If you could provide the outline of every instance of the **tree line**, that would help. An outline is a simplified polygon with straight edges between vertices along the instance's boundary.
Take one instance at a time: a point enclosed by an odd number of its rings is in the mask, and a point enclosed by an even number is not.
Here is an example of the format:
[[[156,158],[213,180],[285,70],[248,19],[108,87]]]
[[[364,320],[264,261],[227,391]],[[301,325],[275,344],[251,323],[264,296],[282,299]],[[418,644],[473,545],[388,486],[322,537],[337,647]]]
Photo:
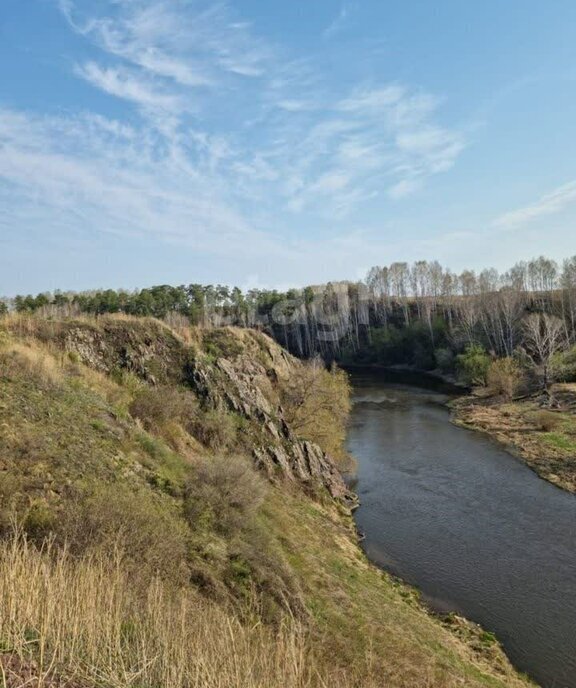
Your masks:
[[[208,326],[231,325],[264,329],[292,352],[305,358],[319,354],[326,360],[353,363],[409,364],[425,369],[454,367],[457,355],[470,346],[480,346],[494,357],[510,357],[521,348],[542,349],[542,342],[534,342],[539,327],[542,338],[552,342],[554,351],[576,345],[576,255],[561,264],[542,256],[529,261],[517,263],[503,274],[490,267],[479,272],[465,270],[458,274],[434,261],[395,262],[388,266],[373,266],[364,280],[339,282],[285,291],[258,289],[243,291],[237,287],[195,284],[176,286],[162,285],[134,291],[108,289],[77,293],[57,291],[53,294],[21,295],[1,301],[0,312],[41,313],[48,317],[72,316],[82,313],[97,315],[115,313],[162,318],[174,323]]]

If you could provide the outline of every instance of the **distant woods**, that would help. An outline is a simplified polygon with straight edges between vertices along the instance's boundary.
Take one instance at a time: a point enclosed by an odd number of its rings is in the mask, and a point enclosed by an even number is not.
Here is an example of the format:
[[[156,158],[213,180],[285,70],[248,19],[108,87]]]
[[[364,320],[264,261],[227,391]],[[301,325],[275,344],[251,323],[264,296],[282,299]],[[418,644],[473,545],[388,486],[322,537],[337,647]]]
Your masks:
[[[576,344],[576,260],[575,256],[560,264],[544,257],[518,263],[503,274],[491,268],[478,272],[467,270],[457,274],[434,261],[396,262],[384,267],[374,266],[363,281],[331,283],[283,292],[263,289],[242,290],[220,285],[157,286],[132,292],[112,289],[78,293],[63,292],[15,297],[1,302],[0,312],[41,313],[45,316],[73,316],[84,313],[95,315],[113,313],[158,317],[175,326],[197,325],[202,326],[231,325],[264,329],[295,354],[306,358],[319,354],[326,360],[353,363],[407,364],[426,369],[454,370],[460,357],[471,347],[478,347],[494,358],[518,356],[518,351],[542,368],[547,382],[554,369],[554,361],[558,354]]]

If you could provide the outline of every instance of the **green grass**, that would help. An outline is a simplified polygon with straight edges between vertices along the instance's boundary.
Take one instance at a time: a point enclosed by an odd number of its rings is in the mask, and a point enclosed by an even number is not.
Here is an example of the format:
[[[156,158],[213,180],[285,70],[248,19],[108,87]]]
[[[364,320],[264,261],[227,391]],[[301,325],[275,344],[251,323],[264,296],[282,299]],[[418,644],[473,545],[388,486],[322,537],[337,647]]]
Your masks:
[[[555,448],[567,451],[572,451],[576,452],[576,440],[573,438],[561,432],[548,432],[543,435],[543,439],[546,443]]]

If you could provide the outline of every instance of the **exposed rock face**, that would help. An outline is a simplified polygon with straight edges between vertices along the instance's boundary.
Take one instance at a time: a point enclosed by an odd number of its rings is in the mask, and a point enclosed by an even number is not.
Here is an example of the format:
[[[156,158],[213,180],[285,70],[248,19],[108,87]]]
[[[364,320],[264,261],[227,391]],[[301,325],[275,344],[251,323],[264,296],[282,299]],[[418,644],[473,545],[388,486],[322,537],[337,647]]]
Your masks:
[[[72,352],[84,363],[104,373],[126,369],[151,384],[185,384],[191,387],[206,407],[221,408],[234,412],[248,421],[252,430],[249,447],[257,464],[271,480],[285,479],[325,487],[332,497],[354,507],[357,501],[355,495],[348,490],[339,472],[330,457],[316,444],[298,439],[287,424],[279,402],[278,381],[289,378],[292,368],[301,364],[269,338],[261,333],[249,330],[225,329],[196,331],[197,341],[191,346],[157,322],[148,320],[136,321],[108,320],[98,327],[82,322],[57,323],[48,331],[39,333],[41,338],[56,341],[66,352]]]
[[[213,365],[209,365],[200,357],[193,365],[191,383],[199,395],[209,400],[213,406],[223,405],[251,421],[258,421],[261,433],[252,452],[257,464],[272,481],[280,477],[324,486],[333,497],[351,506],[357,504],[357,498],[346,486],[341,475],[328,455],[317,445],[311,442],[299,440],[293,433],[285,420],[282,408],[274,397],[274,379],[290,376],[290,367],[301,364],[264,335],[258,335],[261,355],[256,357],[250,346],[233,360],[218,358]]]

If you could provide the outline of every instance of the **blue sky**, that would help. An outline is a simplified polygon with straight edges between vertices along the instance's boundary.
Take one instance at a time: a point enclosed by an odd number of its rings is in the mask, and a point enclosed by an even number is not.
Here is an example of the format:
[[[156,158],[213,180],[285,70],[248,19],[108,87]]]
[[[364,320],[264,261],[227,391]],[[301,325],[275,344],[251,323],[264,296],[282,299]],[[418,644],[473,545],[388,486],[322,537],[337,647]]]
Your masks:
[[[478,3],[459,0],[228,0],[0,0],[0,293],[196,282],[279,287],[362,277],[370,266],[400,260],[437,259],[456,270],[492,265],[500,269],[542,253],[557,259],[576,254],[576,3],[572,0],[484,0]]]

